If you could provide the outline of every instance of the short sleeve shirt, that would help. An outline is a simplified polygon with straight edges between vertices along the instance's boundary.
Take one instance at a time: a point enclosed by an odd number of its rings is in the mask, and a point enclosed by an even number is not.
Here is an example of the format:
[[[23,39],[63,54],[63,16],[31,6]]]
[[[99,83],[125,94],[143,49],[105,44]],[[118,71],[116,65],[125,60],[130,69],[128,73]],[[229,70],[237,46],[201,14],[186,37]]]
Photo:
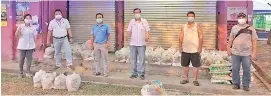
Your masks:
[[[248,29],[252,30],[252,35],[244,33],[241,33],[239,36],[234,39],[232,46],[232,53],[236,55],[244,56],[248,56],[251,55],[252,51],[252,40],[257,40],[258,37],[256,31],[254,27],[250,26]],[[246,27],[250,25],[247,24],[245,25],[238,25],[240,24],[233,26],[232,30],[231,31],[230,37],[234,37],[238,34],[239,30],[246,28]]]
[[[130,45],[135,46],[145,46],[146,44],[145,40],[145,36],[146,32],[150,31],[149,25],[146,19],[141,18],[141,22],[136,22],[135,18],[134,20],[133,18],[129,23],[127,31],[130,32],[131,32],[131,38]]]
[[[110,33],[110,30],[109,25],[105,24],[103,24],[100,26],[97,24],[96,24],[92,26],[91,35],[95,36],[94,37],[94,43],[101,44],[103,44],[107,42],[109,40],[107,40]]]
[[[17,30],[19,30],[20,28],[21,36],[19,38],[17,49],[23,50],[27,50],[34,49],[36,47],[35,43],[35,39],[38,32],[36,31],[36,27],[31,25],[32,26],[25,26],[25,24],[23,24],[19,26]]]
[[[53,32],[53,36],[56,37],[62,37],[67,36],[67,29],[71,28],[70,27],[69,21],[67,19],[63,18],[59,21],[58,21],[55,19],[51,20],[49,24],[48,30]]]

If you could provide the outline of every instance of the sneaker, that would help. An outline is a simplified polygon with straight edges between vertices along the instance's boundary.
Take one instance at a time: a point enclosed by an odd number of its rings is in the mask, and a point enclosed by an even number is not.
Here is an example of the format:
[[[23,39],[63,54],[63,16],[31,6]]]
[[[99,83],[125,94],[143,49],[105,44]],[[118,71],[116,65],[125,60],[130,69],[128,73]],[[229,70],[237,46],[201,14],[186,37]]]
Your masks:
[[[143,75],[141,75],[140,78],[141,80],[145,80],[145,76]]]
[[[234,84],[232,89],[240,89],[240,86],[235,84]]]
[[[130,76],[131,79],[137,78],[138,76],[133,74],[133,75]]]
[[[101,75],[101,73],[99,72],[96,73],[95,71],[94,75],[97,76]]]
[[[20,78],[24,78],[24,75],[23,74],[19,74],[18,77]]]
[[[179,84],[186,84],[190,82],[187,80],[183,80],[179,82],[181,83]]]
[[[108,77],[108,74],[106,73],[104,73],[104,77]]]
[[[243,88],[244,91],[250,91],[249,88]]]
[[[33,76],[33,74],[29,73],[24,74],[26,75],[26,77],[32,78]]]
[[[68,69],[72,70],[76,69],[71,65],[67,66]]]
[[[56,70],[60,68],[59,66],[55,66],[54,70]]]

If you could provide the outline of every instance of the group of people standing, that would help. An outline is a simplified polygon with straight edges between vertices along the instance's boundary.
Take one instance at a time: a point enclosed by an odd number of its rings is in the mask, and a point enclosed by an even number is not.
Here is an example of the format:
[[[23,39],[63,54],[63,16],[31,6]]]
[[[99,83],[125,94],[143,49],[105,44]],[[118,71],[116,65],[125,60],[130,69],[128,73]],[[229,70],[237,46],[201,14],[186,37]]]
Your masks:
[[[232,57],[232,77],[234,85],[233,89],[240,89],[240,77],[239,73],[241,64],[243,69],[243,90],[248,91],[250,80],[250,70],[251,62],[250,60],[255,58],[256,54],[257,35],[255,29],[251,26],[247,24],[246,14],[240,13],[238,16],[238,24],[233,27],[230,36],[229,42],[227,48],[228,55]],[[180,39],[179,50],[182,55],[181,60],[181,64],[184,68],[184,79],[179,83],[184,84],[189,83],[188,72],[189,74],[189,66],[191,61],[193,68],[193,76],[194,74],[193,83],[195,86],[199,86],[200,84],[197,79],[199,71],[199,67],[201,66],[200,55],[202,51],[203,39],[203,34],[200,25],[194,22],[196,17],[195,12],[191,11],[187,13],[187,23],[181,26]],[[145,53],[146,49],[146,42],[148,42],[150,37],[150,29],[147,20],[141,17],[141,9],[137,8],[133,9],[134,17],[129,23],[127,31],[126,39],[131,38],[130,44],[131,66],[132,73],[130,77],[132,79],[139,78],[143,80],[145,79],[146,61],[145,63],[146,57]],[[55,19],[51,20],[48,27],[47,46],[51,46],[51,39],[53,36],[53,45],[55,49],[56,63],[55,69],[61,68],[61,50],[63,46],[66,55],[67,67],[73,69],[72,59],[72,55],[70,43],[73,43],[73,38],[70,25],[68,20],[62,17],[62,11],[56,8],[55,13]],[[110,28],[108,24],[103,23],[104,14],[98,13],[96,15],[96,24],[93,25],[90,34],[90,42],[91,50],[94,50],[95,70],[93,73],[95,76],[102,75],[106,77],[108,76],[108,49],[110,37]],[[16,35],[19,39],[18,47],[17,47],[20,51],[20,77],[24,77],[23,68],[25,56],[27,59],[27,70],[25,74],[28,76],[31,76],[30,72],[30,68],[32,59],[32,55],[36,47],[35,43],[37,33],[35,29],[31,24],[31,20],[32,18],[30,14],[26,14],[24,18],[25,24],[20,25],[16,31]],[[104,66],[103,73],[101,73],[100,67],[103,63]]]

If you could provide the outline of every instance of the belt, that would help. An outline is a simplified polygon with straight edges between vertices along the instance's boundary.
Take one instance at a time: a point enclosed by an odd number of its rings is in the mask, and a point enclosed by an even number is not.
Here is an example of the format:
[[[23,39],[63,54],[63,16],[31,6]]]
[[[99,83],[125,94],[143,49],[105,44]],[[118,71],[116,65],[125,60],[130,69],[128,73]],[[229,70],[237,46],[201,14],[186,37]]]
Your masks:
[[[62,37],[58,37],[52,36],[57,39],[61,39],[67,37],[67,35]]]

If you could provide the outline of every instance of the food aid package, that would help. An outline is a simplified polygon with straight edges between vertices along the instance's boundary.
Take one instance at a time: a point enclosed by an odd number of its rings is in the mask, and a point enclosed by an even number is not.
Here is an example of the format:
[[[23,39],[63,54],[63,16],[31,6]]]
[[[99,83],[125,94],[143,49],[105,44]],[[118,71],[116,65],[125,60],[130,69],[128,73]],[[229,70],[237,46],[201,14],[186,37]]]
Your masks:
[[[36,72],[33,78],[33,81],[34,87],[39,88],[43,87],[42,86],[42,81],[41,83],[42,79],[42,75],[46,73],[44,70],[38,70],[40,71]]]
[[[66,84],[68,91],[77,91],[79,89],[81,82],[81,78],[79,74],[76,74],[75,72],[72,74],[67,76],[66,80]]]

